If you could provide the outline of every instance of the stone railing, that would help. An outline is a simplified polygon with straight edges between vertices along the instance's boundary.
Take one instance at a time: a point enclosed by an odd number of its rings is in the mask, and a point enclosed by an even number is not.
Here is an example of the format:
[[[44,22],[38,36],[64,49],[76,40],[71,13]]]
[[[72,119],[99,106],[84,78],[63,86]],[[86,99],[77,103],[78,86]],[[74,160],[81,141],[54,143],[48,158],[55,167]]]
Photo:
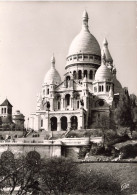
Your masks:
[[[63,145],[67,145],[68,147],[68,145],[73,146],[81,146],[88,145],[90,142],[89,138],[62,138],[61,140]]]

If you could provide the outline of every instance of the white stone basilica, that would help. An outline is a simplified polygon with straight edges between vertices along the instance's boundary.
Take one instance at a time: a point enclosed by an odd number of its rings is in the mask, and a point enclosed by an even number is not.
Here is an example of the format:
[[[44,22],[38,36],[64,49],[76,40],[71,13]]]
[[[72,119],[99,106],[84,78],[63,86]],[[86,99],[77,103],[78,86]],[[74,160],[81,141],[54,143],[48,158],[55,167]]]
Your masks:
[[[104,40],[102,50],[100,48],[99,44],[94,36],[90,33],[88,25],[88,15],[86,11],[84,11],[82,19],[82,28],[79,34],[75,37],[70,46],[68,54],[66,61],[66,71],[63,82],[58,72],[55,67],[55,57],[53,56],[51,60],[51,66],[50,70],[46,73],[42,87],[42,91],[37,97],[37,103],[36,112],[31,114],[29,121],[29,127],[37,131],[41,129],[48,131],[57,131],[75,129],[89,129],[94,127],[102,113],[104,113],[109,116],[112,110],[112,105],[115,97],[118,97],[122,91],[122,87],[120,83],[116,77],[116,69],[113,64],[113,60],[110,54],[108,47],[108,43],[106,39]]]

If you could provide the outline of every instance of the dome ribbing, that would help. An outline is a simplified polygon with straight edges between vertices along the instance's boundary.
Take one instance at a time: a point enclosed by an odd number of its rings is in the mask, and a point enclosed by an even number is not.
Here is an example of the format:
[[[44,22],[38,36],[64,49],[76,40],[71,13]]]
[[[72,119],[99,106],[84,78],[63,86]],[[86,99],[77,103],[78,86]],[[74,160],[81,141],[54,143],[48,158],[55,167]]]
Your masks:
[[[69,49],[68,56],[80,53],[84,53],[89,54],[97,55],[101,56],[101,52],[100,47],[96,39],[90,32],[88,28],[88,15],[86,11],[84,11],[83,15],[82,19],[83,17],[82,24],[82,28],[80,32],[74,39],[71,44]]]

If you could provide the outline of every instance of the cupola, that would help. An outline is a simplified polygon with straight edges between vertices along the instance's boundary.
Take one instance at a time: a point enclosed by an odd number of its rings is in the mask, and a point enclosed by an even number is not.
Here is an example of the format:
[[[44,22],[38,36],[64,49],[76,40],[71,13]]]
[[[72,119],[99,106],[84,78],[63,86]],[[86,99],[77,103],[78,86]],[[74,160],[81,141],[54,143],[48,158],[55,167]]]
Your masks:
[[[55,59],[54,54],[51,59],[51,68],[49,70],[46,74],[44,80],[44,85],[48,85],[52,84],[59,85],[61,82],[61,78],[58,72],[55,67]]]
[[[98,69],[95,75],[95,81],[111,81],[113,77],[112,73],[110,71],[106,65],[106,59],[105,52],[102,57],[102,61],[101,65]]]

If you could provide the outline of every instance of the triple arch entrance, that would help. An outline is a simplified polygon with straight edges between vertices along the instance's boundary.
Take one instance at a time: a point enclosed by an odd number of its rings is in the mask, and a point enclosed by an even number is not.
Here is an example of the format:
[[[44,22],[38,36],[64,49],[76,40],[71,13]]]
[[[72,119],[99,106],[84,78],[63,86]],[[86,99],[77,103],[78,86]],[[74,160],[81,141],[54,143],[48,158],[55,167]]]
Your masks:
[[[66,131],[68,128],[68,120],[66,116],[62,116],[60,120],[60,124],[61,128],[60,130]],[[70,120],[71,124],[71,127],[69,127],[73,130],[76,130],[78,127],[78,121],[76,116],[72,116]],[[50,120],[51,126],[51,131],[57,131],[57,126],[58,126],[57,122],[57,118],[56,117],[52,117]]]

